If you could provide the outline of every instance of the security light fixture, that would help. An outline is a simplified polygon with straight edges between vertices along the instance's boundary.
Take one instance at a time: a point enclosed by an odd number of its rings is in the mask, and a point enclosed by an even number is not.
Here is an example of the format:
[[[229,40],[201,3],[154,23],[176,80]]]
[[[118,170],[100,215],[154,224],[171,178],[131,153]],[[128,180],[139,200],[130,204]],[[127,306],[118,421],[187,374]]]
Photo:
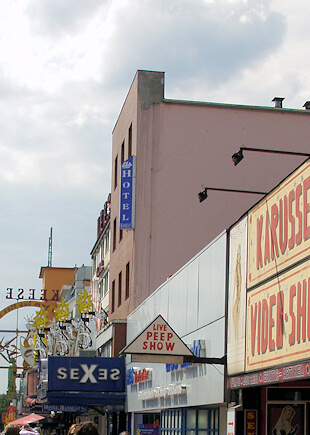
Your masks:
[[[233,162],[235,166],[244,158],[243,151],[249,151],[260,152],[278,154],[290,155],[301,156],[310,157],[310,153],[297,152],[280,150],[270,149],[253,148],[249,147],[241,146],[239,151],[233,154],[232,157]]]
[[[242,193],[253,194],[266,195],[267,193],[268,192],[255,191],[247,190],[231,189],[219,188],[209,187],[205,187],[204,190],[198,193],[199,202],[201,202],[205,200],[208,196],[208,190],[218,191],[234,193]]]

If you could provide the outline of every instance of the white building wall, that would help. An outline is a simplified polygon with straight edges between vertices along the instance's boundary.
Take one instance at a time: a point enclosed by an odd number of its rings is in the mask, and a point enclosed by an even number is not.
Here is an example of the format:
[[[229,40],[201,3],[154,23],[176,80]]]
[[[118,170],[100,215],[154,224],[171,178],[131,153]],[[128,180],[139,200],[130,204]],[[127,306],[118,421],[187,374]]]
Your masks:
[[[226,269],[226,232],[219,236],[172,277],[160,287],[128,317],[127,328],[127,345],[138,335],[160,314],[180,337],[190,348],[195,340],[204,340],[206,356],[213,357],[222,357],[225,353],[225,291]],[[127,412],[139,412],[163,409],[167,408],[222,404],[224,400],[224,368],[220,365],[194,365],[167,372],[165,364],[127,363],[127,370],[133,367],[152,369],[152,380],[131,385],[127,385]],[[186,394],[167,395],[149,400],[139,400],[139,393],[162,387],[160,396],[163,396],[163,391],[170,386],[178,384],[186,387]]]

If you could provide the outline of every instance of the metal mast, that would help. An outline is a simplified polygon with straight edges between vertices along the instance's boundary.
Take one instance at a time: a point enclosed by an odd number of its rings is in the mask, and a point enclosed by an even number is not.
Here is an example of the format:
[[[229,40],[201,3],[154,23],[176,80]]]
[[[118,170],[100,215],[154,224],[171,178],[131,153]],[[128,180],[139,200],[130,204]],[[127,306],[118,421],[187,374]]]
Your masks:
[[[52,267],[52,235],[53,229],[51,226],[50,233],[49,241],[48,256],[48,267]]]

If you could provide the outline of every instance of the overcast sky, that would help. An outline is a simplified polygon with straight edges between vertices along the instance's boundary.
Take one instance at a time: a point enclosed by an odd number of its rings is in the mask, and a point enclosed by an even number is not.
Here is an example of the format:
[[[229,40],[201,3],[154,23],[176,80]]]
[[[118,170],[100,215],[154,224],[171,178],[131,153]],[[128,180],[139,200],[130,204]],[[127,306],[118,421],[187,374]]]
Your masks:
[[[0,301],[3,307],[9,304],[5,297],[7,287],[40,289],[39,268],[47,265],[49,232],[53,226],[53,266],[70,267],[90,264],[90,252],[96,240],[97,219],[110,190],[112,129],[137,69],[165,71],[165,98],[271,106],[273,96],[285,97],[284,107],[300,109],[310,97],[309,19],[310,0],[177,0],[2,0],[0,4],[0,193],[1,203],[0,226],[1,235],[0,252]],[[15,314],[0,321],[0,329],[15,321]],[[20,310],[19,317],[23,318],[27,314]]]

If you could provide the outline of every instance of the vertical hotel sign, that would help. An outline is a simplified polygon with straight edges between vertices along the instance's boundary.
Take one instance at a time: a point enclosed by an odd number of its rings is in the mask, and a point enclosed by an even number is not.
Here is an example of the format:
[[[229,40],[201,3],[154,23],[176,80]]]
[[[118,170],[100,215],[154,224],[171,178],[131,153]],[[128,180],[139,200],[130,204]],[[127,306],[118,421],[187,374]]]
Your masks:
[[[121,178],[120,201],[120,229],[134,229],[135,225],[135,182],[136,176],[135,172],[136,168],[135,161],[135,156],[131,156],[128,160],[124,161],[121,166]]]
[[[310,163],[309,159],[268,195],[249,213],[248,222],[247,324],[246,335],[246,370],[250,371],[298,361],[310,357]]]

